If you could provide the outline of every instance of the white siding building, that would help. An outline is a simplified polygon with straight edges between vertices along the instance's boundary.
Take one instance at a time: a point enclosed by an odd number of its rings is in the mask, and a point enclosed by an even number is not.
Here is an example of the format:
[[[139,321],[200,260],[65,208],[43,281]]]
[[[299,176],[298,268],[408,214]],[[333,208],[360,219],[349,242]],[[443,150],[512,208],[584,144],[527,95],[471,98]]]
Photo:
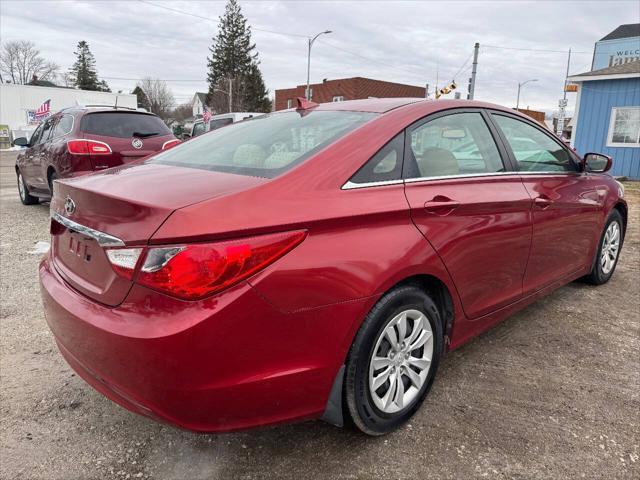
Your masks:
[[[15,139],[18,136],[29,136],[38,124],[29,120],[29,112],[36,111],[45,101],[50,100],[50,112],[54,113],[64,108],[79,105],[116,105],[116,99],[118,106],[133,108],[137,107],[136,95],[80,90],[68,88],[9,84],[0,84],[0,125],[8,125]]]

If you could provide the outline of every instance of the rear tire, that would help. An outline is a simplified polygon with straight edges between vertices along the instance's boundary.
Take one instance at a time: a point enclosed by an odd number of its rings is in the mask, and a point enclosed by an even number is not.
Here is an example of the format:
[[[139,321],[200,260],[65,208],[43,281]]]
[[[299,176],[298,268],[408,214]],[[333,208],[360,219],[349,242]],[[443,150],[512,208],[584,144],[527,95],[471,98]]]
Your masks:
[[[408,285],[393,290],[383,296],[368,314],[354,340],[346,363],[345,386],[344,393],[349,414],[356,427],[366,434],[374,436],[383,435],[400,427],[418,410],[432,385],[442,353],[443,345],[443,333],[439,310],[430,297],[418,286]]]
[[[23,205],[33,205],[39,203],[39,199],[29,194],[28,188],[20,171],[17,171],[17,181],[20,199]]]
[[[54,171],[52,171],[49,175],[48,179],[48,183],[51,195],[51,198],[53,198],[53,184],[54,182],[58,177],[57,173]]]
[[[591,271],[584,279],[587,282],[594,285],[601,285],[609,281],[613,274],[617,265],[624,238],[624,225],[622,217],[618,210],[614,209],[610,214],[604,227]]]

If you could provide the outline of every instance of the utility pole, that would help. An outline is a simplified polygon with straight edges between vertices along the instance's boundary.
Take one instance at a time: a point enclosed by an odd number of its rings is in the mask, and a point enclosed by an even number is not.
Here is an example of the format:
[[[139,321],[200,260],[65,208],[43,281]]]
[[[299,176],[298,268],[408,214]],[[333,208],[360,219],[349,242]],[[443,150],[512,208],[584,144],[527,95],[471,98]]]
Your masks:
[[[568,56],[566,72],[563,89],[563,98],[559,102],[559,110],[557,122],[556,127],[556,134],[560,137],[562,134],[564,129],[565,117],[565,109],[567,105],[567,94],[566,90],[567,84],[567,80],[569,75],[571,56],[571,47],[568,52]]]
[[[233,97],[232,85],[233,81],[232,77],[229,77],[229,95],[228,93],[229,101],[229,113],[232,113]]]
[[[427,82],[425,90],[425,98],[428,99],[429,97],[429,85]]]
[[[472,68],[472,75],[470,81],[470,85],[468,97],[469,100],[473,100],[474,98],[477,69],[478,57],[480,44],[476,42],[474,46],[474,56]]]

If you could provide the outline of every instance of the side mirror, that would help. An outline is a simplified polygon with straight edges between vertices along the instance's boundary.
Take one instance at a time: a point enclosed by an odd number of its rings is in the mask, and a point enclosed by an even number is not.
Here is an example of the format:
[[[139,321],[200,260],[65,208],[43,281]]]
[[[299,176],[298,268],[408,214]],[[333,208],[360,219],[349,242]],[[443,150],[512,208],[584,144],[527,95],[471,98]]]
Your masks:
[[[29,142],[26,137],[19,137],[14,140],[14,145],[17,146],[25,147],[28,146]]]
[[[583,162],[585,167],[584,170],[588,172],[598,173],[602,173],[606,172],[611,169],[612,165],[612,158],[606,155],[597,153],[588,153],[584,156],[584,160]]]

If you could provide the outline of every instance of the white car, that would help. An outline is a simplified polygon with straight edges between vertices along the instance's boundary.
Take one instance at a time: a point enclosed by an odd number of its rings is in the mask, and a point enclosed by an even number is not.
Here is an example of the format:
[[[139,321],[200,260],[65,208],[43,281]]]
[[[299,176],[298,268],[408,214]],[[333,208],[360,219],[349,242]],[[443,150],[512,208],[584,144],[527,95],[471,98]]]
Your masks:
[[[247,119],[263,115],[265,113],[249,112],[233,112],[229,113],[215,115],[211,117],[207,126],[202,119],[197,120],[192,124],[191,129],[184,133],[185,138],[190,138],[198,136],[202,134],[222,127],[234,123]]]

